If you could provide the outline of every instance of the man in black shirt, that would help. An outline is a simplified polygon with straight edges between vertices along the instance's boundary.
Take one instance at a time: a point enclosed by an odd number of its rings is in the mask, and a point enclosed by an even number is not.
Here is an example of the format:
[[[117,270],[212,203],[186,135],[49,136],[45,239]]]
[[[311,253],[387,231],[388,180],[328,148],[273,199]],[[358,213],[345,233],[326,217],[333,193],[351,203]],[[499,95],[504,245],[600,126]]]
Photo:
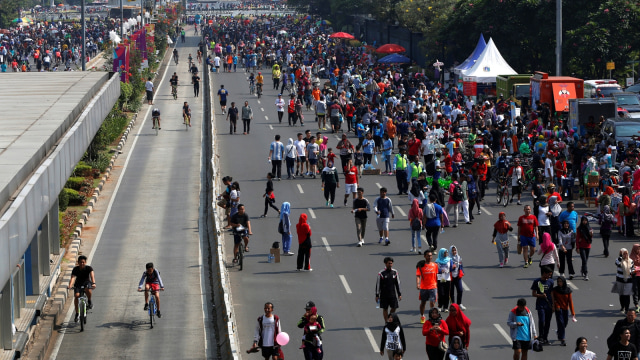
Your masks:
[[[238,204],[237,209],[239,211],[230,218],[230,224],[233,229],[236,229],[240,225],[244,227],[244,230],[240,231],[234,230],[234,262],[236,261],[235,256],[242,241],[244,239],[245,252],[249,252],[248,242],[249,244],[249,236],[252,235],[251,226],[248,214],[245,211],[245,206],[242,204]]]
[[[192,78],[192,82],[194,90],[194,97],[198,97],[199,96],[200,84],[200,78],[198,75],[197,71],[193,73]]]
[[[364,244],[364,240],[367,220],[367,212],[370,211],[370,205],[367,199],[363,197],[364,189],[361,187],[357,187],[357,198],[353,200],[353,207],[351,212],[355,214],[356,231],[358,236],[358,241],[357,246],[360,247]]]
[[[227,118],[230,122],[230,134],[232,134],[236,133],[236,126],[239,113],[239,109],[235,106],[235,102],[232,102],[230,107],[228,110],[227,114]]]
[[[390,257],[384,258],[385,268],[378,273],[376,285],[376,302],[379,301],[379,305],[383,310],[383,315],[384,319],[387,319],[389,314],[386,308],[390,307],[390,313],[394,313],[398,307],[398,300],[401,300],[401,293],[399,285],[400,281],[398,271],[392,268],[394,260]]]
[[[74,304],[76,313],[73,321],[77,322],[79,318],[78,307],[78,300],[80,296],[80,287],[84,286],[88,301],[88,309],[93,309],[92,300],[92,289],[95,289],[95,277],[93,268],[86,265],[87,260],[86,256],[82,255],[78,257],[78,266],[73,268],[70,282],[68,286],[68,289],[74,288]]]
[[[637,351],[636,346],[629,341],[631,334],[629,328],[622,328],[619,334],[620,338],[620,341],[615,343],[613,346],[609,347],[607,359],[608,360],[638,360]]]
[[[607,344],[609,348],[612,348],[615,344],[619,342],[619,337],[622,329],[629,329],[630,333],[629,341],[636,346],[637,349],[640,344],[640,320],[636,319],[636,313],[634,309],[629,309],[626,314],[626,317],[617,321],[610,336],[607,339]]]

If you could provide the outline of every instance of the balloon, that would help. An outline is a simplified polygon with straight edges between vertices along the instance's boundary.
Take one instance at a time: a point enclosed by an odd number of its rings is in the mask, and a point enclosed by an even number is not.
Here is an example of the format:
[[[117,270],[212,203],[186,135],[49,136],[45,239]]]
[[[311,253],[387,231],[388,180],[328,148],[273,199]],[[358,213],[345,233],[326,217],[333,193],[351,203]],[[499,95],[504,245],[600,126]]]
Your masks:
[[[282,346],[286,345],[289,341],[289,335],[285,332],[281,332],[276,336],[276,340],[278,344]]]

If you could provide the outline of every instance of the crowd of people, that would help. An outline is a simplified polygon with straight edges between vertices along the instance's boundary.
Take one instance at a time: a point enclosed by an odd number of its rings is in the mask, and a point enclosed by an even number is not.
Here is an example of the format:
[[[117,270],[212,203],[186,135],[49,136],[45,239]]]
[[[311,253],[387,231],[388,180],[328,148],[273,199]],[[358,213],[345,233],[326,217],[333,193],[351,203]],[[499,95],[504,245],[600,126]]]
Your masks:
[[[309,128],[284,143],[278,134],[270,145],[268,159],[272,166],[265,195],[265,217],[270,206],[278,210],[284,255],[291,255],[292,224],[289,202],[276,207],[272,181],[283,179],[282,164],[286,166],[286,179],[320,176],[327,207],[333,207],[343,174],[345,193],[343,205],[354,215],[358,247],[364,246],[368,213],[374,210],[380,245],[390,245],[389,222],[395,215],[388,188],[381,187],[379,196],[370,203],[358,181],[364,172],[395,176],[398,195],[406,196],[410,207],[407,218],[412,236],[410,251],[425,256],[416,266],[416,287],[420,294],[420,319],[429,359],[442,359],[447,353],[468,360],[471,320],[462,312],[467,308],[462,304],[464,267],[458,246],[438,247],[438,236],[446,227],[455,228],[463,221],[470,225],[480,215],[490,182],[509,189],[511,194],[504,206],[522,206],[523,214],[513,226],[502,211],[494,223],[491,241],[497,248],[499,268],[507,266],[512,245],[523,258],[522,267],[529,268],[536,253],[540,255],[540,277],[530,286],[538,320],[538,326],[523,297],[507,315],[515,359],[526,359],[529,349],[537,350],[550,343],[549,327],[555,314],[559,346],[566,346],[568,319],[577,320],[569,281],[578,277],[589,281],[588,260],[596,235],[591,225],[597,222],[605,257],[609,256],[609,240],[616,228],[622,236],[635,237],[634,220],[638,216],[636,191],[640,190],[640,173],[635,143],[607,143],[599,134],[599,125],[569,128],[565,118],[554,116],[548,104],[535,103],[513,119],[503,97],[475,102],[456,87],[438,83],[413,68],[378,64],[369,46],[332,39],[326,28],[309,18],[289,16],[280,17],[264,16],[251,19],[209,16],[200,26],[201,48],[207,47],[206,62],[212,72],[271,73],[273,88],[279,92],[273,109],[280,124],[286,111],[289,126],[318,127],[315,137]],[[617,270],[613,292],[617,294],[629,326],[615,327],[609,344],[608,359],[636,359],[640,336],[637,322],[628,318],[638,310],[639,289],[635,265],[640,259],[640,243],[631,250],[621,249],[615,262]],[[391,359],[400,359],[407,346],[397,309],[402,295],[392,258],[386,257],[385,268],[378,273],[376,297],[385,319],[380,351]],[[308,308],[303,321],[317,330],[304,329],[304,359],[321,359],[324,321],[318,323],[315,307]],[[311,228],[304,212],[295,227],[299,243],[297,271],[311,271]],[[265,318],[258,320],[253,352],[262,340],[263,357],[278,359],[278,343],[270,340],[281,330],[265,332]],[[221,206],[231,209],[240,207],[238,187],[227,178]],[[587,339],[579,337],[571,359],[595,359],[595,354],[587,349]],[[578,214],[573,200],[592,197],[598,204],[595,211]],[[342,136],[334,148],[329,144],[328,131]],[[573,250],[580,256],[579,273],[573,263]],[[230,215],[227,226],[242,223]],[[515,231],[517,244],[510,244],[509,234]],[[426,231],[427,244],[422,248],[421,232]],[[219,101],[224,110],[228,94]],[[554,269],[561,274],[553,280]]]

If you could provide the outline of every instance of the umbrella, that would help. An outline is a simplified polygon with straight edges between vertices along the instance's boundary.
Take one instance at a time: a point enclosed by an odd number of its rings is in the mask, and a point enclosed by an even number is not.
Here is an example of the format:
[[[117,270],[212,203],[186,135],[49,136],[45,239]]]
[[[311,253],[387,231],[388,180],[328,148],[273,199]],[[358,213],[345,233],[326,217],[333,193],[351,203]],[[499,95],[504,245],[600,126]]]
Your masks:
[[[329,36],[330,38],[339,39],[354,39],[354,36],[348,33],[342,32],[337,32],[335,33],[334,33]]]
[[[386,44],[381,46],[376,50],[376,51],[380,53],[392,54],[393,53],[405,52],[406,50],[405,48],[399,45],[395,44]]]
[[[24,39],[25,42],[30,42],[34,40],[30,38],[29,38]]]
[[[308,15],[303,18],[306,20],[311,20],[312,19],[311,15]]]
[[[60,3],[62,4],[58,4],[58,7],[64,7],[64,4]]]
[[[379,63],[409,63],[412,61],[407,57],[402,55],[396,54],[392,54],[387,56],[386,56],[378,60]]]

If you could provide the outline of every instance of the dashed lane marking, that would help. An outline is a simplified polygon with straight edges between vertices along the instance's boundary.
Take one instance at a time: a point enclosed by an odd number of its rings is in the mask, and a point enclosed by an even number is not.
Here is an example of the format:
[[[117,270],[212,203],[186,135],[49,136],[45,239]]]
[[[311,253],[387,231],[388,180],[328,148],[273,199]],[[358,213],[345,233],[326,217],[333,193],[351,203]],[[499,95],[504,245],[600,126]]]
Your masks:
[[[367,337],[374,350],[374,352],[378,353],[379,351],[378,346],[376,343],[376,341],[370,329],[371,328],[365,327],[364,330]]]
[[[502,328],[500,324],[493,324],[494,326],[497,330],[503,337],[507,342],[507,344],[512,344],[512,340],[509,334]]]
[[[382,186],[380,183],[376,183],[376,185],[379,189],[383,187]]]
[[[269,125],[270,130],[273,130],[273,126],[271,125]]]
[[[404,217],[406,217],[406,213],[404,212],[400,206],[395,206],[396,210]]]
[[[350,288],[344,275],[339,275],[339,277],[347,293],[347,294],[351,294],[352,292]]]
[[[304,194],[304,192],[301,185],[299,184],[297,184],[298,189],[301,194]]]
[[[311,216],[312,219],[316,219],[316,217],[315,213],[312,208],[308,208],[308,211]]]
[[[332,250],[326,238],[327,237],[323,237],[321,238],[327,251],[332,251]]]
[[[485,208],[487,207],[482,207],[481,210],[484,211],[487,215],[492,216],[492,213]]]

